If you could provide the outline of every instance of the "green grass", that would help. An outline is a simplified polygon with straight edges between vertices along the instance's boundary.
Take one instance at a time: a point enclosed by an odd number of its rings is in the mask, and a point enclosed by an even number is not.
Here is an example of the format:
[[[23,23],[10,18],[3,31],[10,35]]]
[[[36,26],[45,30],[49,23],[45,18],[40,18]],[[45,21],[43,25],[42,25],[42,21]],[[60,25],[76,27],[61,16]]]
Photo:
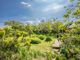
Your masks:
[[[38,50],[45,52],[51,51],[52,48],[51,47],[54,42],[56,39],[55,37],[51,42],[46,42],[42,40],[40,44],[34,45],[32,43],[31,49]]]
[[[52,60],[53,59],[53,56],[51,52],[52,52],[52,48],[51,47],[55,40],[57,39],[50,36],[52,38],[52,41],[48,42],[45,41],[45,39],[47,38],[47,36],[45,36],[45,38],[43,40],[39,39],[39,37],[38,37],[39,35],[25,36],[25,37],[21,36],[16,39],[16,42],[13,43],[16,43],[16,44],[13,44],[18,47],[18,52],[15,53],[15,52],[12,53],[12,50],[11,53],[9,51],[5,52],[5,54],[2,55],[2,57],[5,56],[5,58],[3,58],[8,60]],[[27,45],[25,46],[25,43],[31,42],[31,40],[37,40],[37,41],[41,41],[41,43],[38,44],[32,44],[30,43],[30,49],[28,49],[26,47]],[[13,37],[8,37],[3,42],[5,42],[6,44],[10,44],[10,42],[13,42],[14,39]],[[7,49],[10,49],[7,47]],[[44,36],[43,34],[42,36]],[[2,51],[4,53],[4,51]],[[15,49],[15,48],[12,48]],[[9,55],[8,54],[9,53]],[[23,40],[24,40],[24,41]],[[5,48],[6,49],[6,48]],[[10,55],[10,56],[9,56]]]

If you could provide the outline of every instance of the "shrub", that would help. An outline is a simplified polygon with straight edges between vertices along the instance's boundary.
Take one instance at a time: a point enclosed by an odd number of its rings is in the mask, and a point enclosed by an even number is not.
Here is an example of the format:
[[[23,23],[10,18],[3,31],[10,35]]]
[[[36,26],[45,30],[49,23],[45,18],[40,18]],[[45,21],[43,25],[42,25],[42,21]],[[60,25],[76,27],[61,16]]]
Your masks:
[[[39,39],[44,40],[45,38],[45,36],[41,35],[40,34]]]
[[[46,52],[46,54],[47,60],[53,60],[53,52],[51,50],[50,52]]]
[[[5,27],[4,29],[6,34],[9,34],[12,30],[12,28],[10,27]]]
[[[33,39],[32,38],[30,43],[33,44],[37,44],[41,43],[40,39],[36,38]]]
[[[15,45],[16,45],[16,41],[14,40],[9,41],[5,40],[4,41],[0,41],[0,50],[5,51],[10,51],[17,52],[17,48],[18,49]]]
[[[4,36],[5,32],[5,31],[0,29],[0,38],[2,38]]]
[[[50,37],[48,37],[44,40],[47,42],[53,41],[52,40],[52,38]]]
[[[63,36],[63,44],[61,45],[60,52],[61,55],[63,55],[66,58],[66,60],[80,60],[80,59],[75,59],[75,58],[78,58],[78,56],[77,56],[80,51],[80,48],[79,47],[80,47],[80,36],[77,35],[71,35],[71,36],[68,35],[68,36]],[[80,56],[79,57],[80,57]]]
[[[28,36],[28,33],[24,31],[22,33],[24,37]]]
[[[22,35],[21,31],[16,30],[18,31],[16,31],[16,36],[19,37]]]

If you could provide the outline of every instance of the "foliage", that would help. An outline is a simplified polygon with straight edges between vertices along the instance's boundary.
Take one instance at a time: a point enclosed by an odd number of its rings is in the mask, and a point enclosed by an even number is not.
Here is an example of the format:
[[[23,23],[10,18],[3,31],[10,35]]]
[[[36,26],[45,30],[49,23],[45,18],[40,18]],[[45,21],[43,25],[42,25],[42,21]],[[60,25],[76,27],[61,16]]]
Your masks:
[[[37,38],[33,38],[35,39],[31,39],[31,44],[37,44],[41,43],[41,40]]]
[[[48,42],[52,41],[52,38],[50,37],[46,37],[45,41]]]
[[[21,28],[20,30],[20,27],[15,25],[17,28],[12,28],[15,26],[11,25],[7,27],[4,27],[4,28],[0,30],[0,35],[2,39],[0,41],[0,51],[2,52],[1,59],[4,57],[4,59],[8,59],[11,58],[9,59],[25,60],[29,60],[37,58],[41,56],[47,59],[47,60],[51,60],[55,58],[57,60],[65,60],[70,59],[68,60],[74,59],[72,60],[80,59],[79,57],[80,53],[79,55],[80,48],[79,46],[80,44],[80,20],[78,20],[74,22],[69,21],[63,22],[59,21],[55,21],[49,22],[51,21],[47,22],[49,21],[45,22],[43,22],[37,25],[25,25],[24,27],[22,23],[22,25],[24,29]],[[62,45],[60,47],[59,53],[55,54],[57,53],[53,54],[53,52],[49,52],[43,53],[39,51],[33,51],[29,48],[33,45],[37,45],[38,43],[38,45],[45,42],[47,43],[53,41],[53,37],[55,37],[55,35],[57,39],[58,37],[60,41],[61,39]],[[10,57],[8,54],[12,55]],[[26,55],[27,53],[27,57]],[[10,53],[9,52],[10,50]],[[7,54],[7,57],[6,56]]]
[[[45,36],[44,35],[40,35],[39,38],[39,39],[44,40],[45,38]]]
[[[77,2],[76,6],[73,7],[73,5],[70,9],[70,7],[67,7],[67,11],[65,15],[64,13],[64,19],[65,17],[64,21],[60,21],[60,20],[58,21],[54,19],[52,21],[48,21],[40,22],[40,23],[36,25],[37,24],[28,24],[24,25],[23,23],[13,20],[14,21],[6,21],[5,24],[6,26],[0,29],[0,60],[31,60],[35,59],[39,60],[40,58],[44,58],[44,60],[54,60],[52,59],[59,60],[80,60],[80,18],[79,20],[80,16],[80,0],[77,0]],[[52,52],[54,51],[51,49],[51,45],[49,45],[49,47],[51,50],[51,51],[45,52],[36,50],[32,50],[31,47],[31,46],[36,45],[34,46],[40,45],[40,44],[45,42],[45,43],[49,44],[47,43],[52,41],[53,43],[53,37],[57,37],[55,38],[59,40],[63,43],[60,45],[60,49],[56,52]],[[76,21],[70,21],[70,19],[73,19],[74,17]],[[70,0],[71,3],[75,1],[74,0]]]
[[[5,34],[5,31],[1,29],[0,30],[0,38],[3,38]]]

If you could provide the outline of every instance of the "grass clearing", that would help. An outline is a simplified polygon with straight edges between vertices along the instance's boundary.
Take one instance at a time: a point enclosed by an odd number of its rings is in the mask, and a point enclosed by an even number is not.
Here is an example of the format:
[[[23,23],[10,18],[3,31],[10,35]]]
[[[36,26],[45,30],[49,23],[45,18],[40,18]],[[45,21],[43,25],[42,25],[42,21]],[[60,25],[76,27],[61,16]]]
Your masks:
[[[39,44],[32,44],[31,49],[37,50],[45,52],[47,52],[51,51],[52,48],[51,47],[54,42],[56,39],[55,37],[54,40],[53,38],[51,42],[40,41],[42,42]]]

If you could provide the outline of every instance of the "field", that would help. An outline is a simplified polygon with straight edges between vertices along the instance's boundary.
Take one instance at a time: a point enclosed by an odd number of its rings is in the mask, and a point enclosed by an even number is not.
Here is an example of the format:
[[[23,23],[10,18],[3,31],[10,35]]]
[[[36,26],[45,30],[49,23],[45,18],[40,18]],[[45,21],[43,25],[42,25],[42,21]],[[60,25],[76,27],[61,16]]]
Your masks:
[[[75,1],[77,2],[76,6],[69,8],[71,7],[65,7],[65,8],[67,11],[64,15],[62,19],[62,20],[55,18],[56,19],[52,19],[41,21],[39,22],[41,23],[36,24],[38,23],[32,24],[25,24],[21,22],[13,20],[7,21],[4,22],[4,27],[1,27],[0,30],[0,60],[80,60],[80,0]],[[70,1],[72,4],[74,0],[70,0]]]

